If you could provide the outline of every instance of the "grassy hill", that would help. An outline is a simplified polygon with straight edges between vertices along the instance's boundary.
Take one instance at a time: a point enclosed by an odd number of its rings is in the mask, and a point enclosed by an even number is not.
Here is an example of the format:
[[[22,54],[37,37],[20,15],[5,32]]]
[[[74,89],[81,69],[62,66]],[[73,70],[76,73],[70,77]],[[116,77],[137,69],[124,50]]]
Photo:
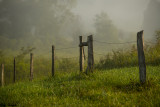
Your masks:
[[[138,67],[125,68],[106,70],[96,70],[93,74],[85,75],[78,72],[56,72],[55,76],[54,78],[50,77],[37,80],[32,81],[34,82],[26,82],[13,84],[0,88],[0,106],[87,106],[85,107],[92,106],[160,106],[160,71],[159,73],[160,66],[147,66],[147,83],[143,85],[139,85],[139,72]]]

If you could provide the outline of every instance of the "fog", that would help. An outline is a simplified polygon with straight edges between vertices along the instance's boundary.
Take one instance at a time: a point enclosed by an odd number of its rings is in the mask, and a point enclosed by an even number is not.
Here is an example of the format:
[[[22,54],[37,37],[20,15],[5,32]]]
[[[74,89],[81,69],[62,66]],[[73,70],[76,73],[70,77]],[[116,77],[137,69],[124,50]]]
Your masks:
[[[95,15],[100,13],[103,12],[107,13],[109,17],[112,21],[117,27],[117,28],[127,32],[137,32],[140,30],[145,30],[145,35],[147,39],[152,39],[155,31],[160,29],[159,18],[160,20],[160,0],[118,0],[78,0],[78,2],[77,7],[73,9],[73,12],[81,17],[85,25],[85,29],[89,29],[87,31],[95,32],[94,31],[94,27],[93,27]]]
[[[78,46],[79,38],[80,35],[85,36],[92,34],[94,35],[94,39],[101,41],[111,42],[115,42],[136,41],[136,33],[141,30],[144,30],[145,34],[145,40],[155,40],[155,31],[160,29],[160,25],[159,21],[160,17],[160,0],[44,0],[46,1],[38,0],[0,0],[0,50],[4,50],[8,49],[14,51],[12,50],[17,50],[23,47],[34,47],[40,50],[46,49],[50,49],[50,46],[54,44],[56,47],[73,46]],[[110,46],[111,50],[115,46]],[[97,45],[97,49],[100,49]]]
[[[120,29],[127,31],[136,32],[142,29],[143,24],[142,26],[144,16],[144,12],[149,2],[149,0],[78,0],[78,2],[77,7],[73,9],[73,12],[81,17],[84,22],[86,29],[93,30],[93,26],[95,15],[100,13],[103,12],[107,13],[112,20],[115,25]]]

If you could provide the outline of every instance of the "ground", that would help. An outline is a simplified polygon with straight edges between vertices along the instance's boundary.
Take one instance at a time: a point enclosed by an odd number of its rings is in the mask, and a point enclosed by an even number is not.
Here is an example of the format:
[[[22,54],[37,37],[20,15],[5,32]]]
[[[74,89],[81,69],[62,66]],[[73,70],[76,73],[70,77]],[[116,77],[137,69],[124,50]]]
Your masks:
[[[55,77],[47,77],[42,79],[35,80],[31,82],[24,82],[13,84],[6,86],[0,88],[0,106],[57,106],[87,106],[85,107],[94,106],[150,106],[160,106],[160,71],[159,73],[160,66],[147,66],[147,82],[143,85],[139,83],[139,71],[138,67],[123,68],[107,70],[97,70],[92,74],[86,75],[77,71],[73,72],[56,72]]]

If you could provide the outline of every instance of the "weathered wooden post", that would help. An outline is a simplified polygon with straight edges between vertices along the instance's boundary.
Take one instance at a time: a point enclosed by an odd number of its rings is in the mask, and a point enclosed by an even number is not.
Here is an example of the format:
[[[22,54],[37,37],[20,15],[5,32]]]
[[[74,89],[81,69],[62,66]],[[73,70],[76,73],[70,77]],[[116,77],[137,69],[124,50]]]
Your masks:
[[[30,81],[34,80],[33,79],[33,53],[31,53],[30,56]]]
[[[142,84],[146,82],[146,69],[145,58],[143,46],[144,46],[143,37],[143,31],[141,31],[137,33],[137,42],[138,56],[139,69],[140,81]]]
[[[4,84],[4,64],[2,64],[1,67],[1,85],[3,88]]]
[[[16,60],[14,56],[14,70],[13,81],[15,84],[16,80]]]
[[[82,48],[85,48],[81,45],[83,41],[82,36],[79,36],[80,46],[79,44],[80,50],[80,58],[79,59],[80,71],[81,73],[84,69],[84,49]]]
[[[87,42],[83,42],[82,40],[82,36],[79,37],[80,43],[79,48],[80,46],[80,71],[83,71],[84,67],[84,50],[83,46],[88,46],[88,64],[87,68],[85,72],[86,72],[87,75],[88,71],[93,72],[94,65],[94,61],[93,48],[93,37],[91,34],[89,37],[88,35]]]
[[[91,35],[89,36],[88,37],[88,69],[87,71],[86,69],[86,74],[89,69],[89,71],[93,72],[94,63],[94,59],[93,46],[93,36]]]
[[[55,68],[54,69],[55,65],[54,67],[55,61],[55,48],[53,44],[52,49],[52,76],[54,76]]]

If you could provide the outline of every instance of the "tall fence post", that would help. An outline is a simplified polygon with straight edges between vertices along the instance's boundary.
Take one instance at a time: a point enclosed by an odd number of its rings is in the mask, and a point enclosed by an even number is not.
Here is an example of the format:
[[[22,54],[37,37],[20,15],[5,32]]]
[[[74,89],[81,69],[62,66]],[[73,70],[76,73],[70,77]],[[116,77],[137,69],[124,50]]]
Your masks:
[[[82,36],[79,36],[80,46],[79,45],[80,49],[80,58],[79,59],[80,71],[81,73],[84,69],[84,48],[83,50],[84,46],[83,48],[82,43],[83,41]]]
[[[52,45],[52,76],[54,76],[55,68],[54,63],[55,65],[55,47],[56,46]]]
[[[34,80],[33,79],[33,53],[31,53],[30,56],[30,81]]]
[[[14,56],[14,70],[13,81],[15,84],[16,80],[16,60]]]
[[[3,88],[4,84],[4,64],[2,64],[1,67],[1,85]]]
[[[144,46],[143,37],[143,31],[141,31],[137,33],[137,42],[138,56],[139,70],[140,81],[142,84],[146,82],[146,69],[145,58],[143,46]]]
[[[92,72],[93,72],[94,62],[93,48],[93,36],[91,35],[89,36],[88,37],[88,70]],[[87,71],[86,72],[87,74]]]

